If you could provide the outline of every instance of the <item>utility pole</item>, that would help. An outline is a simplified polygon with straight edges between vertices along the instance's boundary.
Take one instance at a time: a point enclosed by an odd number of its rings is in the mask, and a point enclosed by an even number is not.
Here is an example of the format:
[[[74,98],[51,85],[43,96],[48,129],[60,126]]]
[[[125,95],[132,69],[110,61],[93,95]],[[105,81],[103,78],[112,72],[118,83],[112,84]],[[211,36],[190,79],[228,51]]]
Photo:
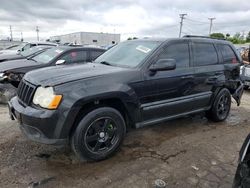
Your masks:
[[[9,27],[10,31],[10,41],[13,41],[12,28],[11,24]]]
[[[180,18],[181,18],[180,25],[179,38],[180,38],[182,33],[183,21],[185,18],[186,15],[187,17],[187,14],[179,14]]]
[[[39,41],[39,29],[37,25],[36,27],[37,37],[37,41]]]
[[[21,31],[21,40],[23,43],[23,33]]]
[[[215,18],[211,18],[213,17],[207,19],[211,20],[210,21],[209,35],[210,37],[211,33],[213,24],[213,20],[217,19]]]

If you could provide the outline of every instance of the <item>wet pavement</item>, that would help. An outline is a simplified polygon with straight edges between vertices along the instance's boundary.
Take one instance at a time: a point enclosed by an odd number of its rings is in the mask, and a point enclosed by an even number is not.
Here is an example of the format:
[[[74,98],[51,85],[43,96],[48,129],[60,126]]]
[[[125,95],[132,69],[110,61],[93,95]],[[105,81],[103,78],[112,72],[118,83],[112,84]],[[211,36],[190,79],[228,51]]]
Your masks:
[[[152,126],[130,131],[127,135],[121,148],[112,158],[99,162],[78,162],[69,148],[56,148],[52,146],[43,145],[32,142],[26,139],[21,133],[16,122],[9,120],[6,106],[0,105],[0,187],[92,187],[111,187],[115,188],[120,187],[154,187],[154,183],[156,179],[160,179],[166,182],[168,188],[177,187],[200,187],[204,188],[209,187],[213,188],[220,187],[231,187],[237,163],[239,150],[243,141],[250,131],[249,119],[250,105],[250,91],[246,91],[243,97],[242,104],[239,108],[233,102],[231,113],[227,121],[220,123],[214,123],[209,121],[200,114]]]

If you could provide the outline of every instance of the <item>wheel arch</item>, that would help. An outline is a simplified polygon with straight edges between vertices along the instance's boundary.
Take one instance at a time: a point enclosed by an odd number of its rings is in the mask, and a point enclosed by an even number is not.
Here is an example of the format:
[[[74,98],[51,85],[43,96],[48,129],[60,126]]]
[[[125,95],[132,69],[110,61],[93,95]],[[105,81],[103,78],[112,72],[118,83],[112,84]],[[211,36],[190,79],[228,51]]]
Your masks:
[[[70,137],[75,130],[78,124],[82,118],[83,117],[90,112],[95,109],[101,107],[110,107],[115,109],[119,111],[123,117],[125,121],[127,129],[132,128],[134,127],[135,123],[135,118],[134,120],[135,114],[139,114],[137,106],[137,104],[130,102],[128,105],[128,101],[125,101],[119,97],[118,93],[114,95],[109,95],[105,97],[99,98],[101,97],[94,97],[90,99],[82,101],[83,100],[77,101],[73,108],[74,109],[74,113],[70,113],[75,117],[70,117],[74,120],[73,121],[72,125],[68,131],[67,131]]]

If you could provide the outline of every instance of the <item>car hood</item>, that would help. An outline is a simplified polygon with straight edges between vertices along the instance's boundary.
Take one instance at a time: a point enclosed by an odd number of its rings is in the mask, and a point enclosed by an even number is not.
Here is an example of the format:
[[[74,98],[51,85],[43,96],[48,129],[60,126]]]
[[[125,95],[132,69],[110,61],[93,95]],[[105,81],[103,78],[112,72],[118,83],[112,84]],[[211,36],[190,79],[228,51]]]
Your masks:
[[[0,54],[0,62],[4,60],[13,59],[18,58],[23,56],[16,54]]]
[[[99,64],[93,63],[85,63],[87,64],[77,65],[70,65],[72,66],[64,65],[62,66],[60,65],[52,67],[44,68],[32,71],[27,73],[24,78],[27,81],[36,85],[49,86],[53,86],[58,85],[69,82],[78,80],[101,76],[105,75],[106,74],[115,73],[126,70],[126,68],[117,67]]]
[[[7,55],[11,54],[12,54],[12,55],[17,53],[17,50],[2,50],[1,49],[0,54],[9,54]]]
[[[12,70],[19,68],[27,67],[32,66],[38,65],[38,63],[34,61],[25,59],[20,59],[22,60],[15,60],[5,61],[0,63],[0,72],[2,72]]]

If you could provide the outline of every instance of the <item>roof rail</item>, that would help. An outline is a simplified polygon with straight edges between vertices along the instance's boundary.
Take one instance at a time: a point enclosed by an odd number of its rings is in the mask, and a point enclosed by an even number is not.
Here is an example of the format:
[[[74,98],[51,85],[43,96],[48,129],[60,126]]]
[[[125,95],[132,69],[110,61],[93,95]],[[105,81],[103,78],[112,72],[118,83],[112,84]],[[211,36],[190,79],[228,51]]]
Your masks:
[[[183,38],[201,38],[214,39],[221,40],[225,40],[227,39],[213,37],[205,36],[191,35],[184,35]]]

